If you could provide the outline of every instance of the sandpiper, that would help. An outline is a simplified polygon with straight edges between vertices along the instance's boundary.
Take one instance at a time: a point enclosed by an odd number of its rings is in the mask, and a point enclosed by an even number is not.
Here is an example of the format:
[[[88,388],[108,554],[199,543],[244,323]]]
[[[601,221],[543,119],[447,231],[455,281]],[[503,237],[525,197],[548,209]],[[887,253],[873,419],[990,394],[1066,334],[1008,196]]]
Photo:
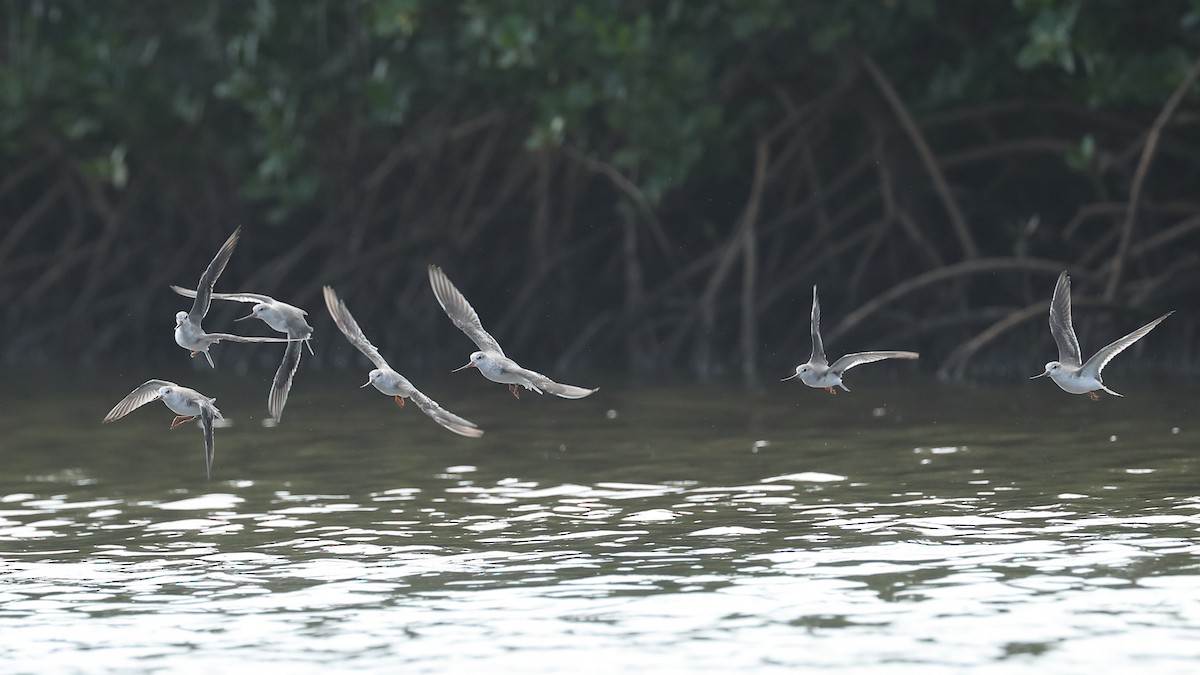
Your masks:
[[[306,321],[306,311],[262,294],[244,292],[234,293],[213,293],[209,296],[213,299],[255,304],[250,315],[234,320],[240,321],[257,317],[274,330],[285,334],[294,341],[288,343],[281,363],[274,377],[268,400],[268,409],[273,421],[279,422],[291,388],[294,375],[301,359],[302,351],[301,342],[307,345],[311,355],[312,348],[308,341],[314,330]],[[195,298],[198,292],[173,285],[172,290],[185,297]]]
[[[842,375],[848,370],[859,365],[887,359],[919,359],[919,353],[907,351],[877,351],[853,353],[841,357],[831,365],[827,361],[820,332],[820,308],[816,285],[814,285],[810,327],[812,344],[812,351],[809,361],[796,367],[794,374],[781,381],[786,381],[798,377],[805,385],[815,388],[823,388],[831,394],[836,394],[835,386],[847,391],[851,391],[842,383]]]
[[[286,342],[291,340],[283,338],[261,337],[246,337],[223,333],[206,333],[200,324],[208,311],[213,287],[217,279],[225,269],[240,235],[240,226],[227,239],[202,275],[198,284],[193,305],[189,313],[181,311],[176,314],[175,341],[182,347],[189,350],[193,358],[199,353],[203,353],[212,368],[216,368],[208,349],[211,345],[224,340],[246,343],[263,342]]]
[[[1099,400],[1096,391],[1101,390],[1118,397],[1123,396],[1104,385],[1101,373],[1104,367],[1118,354],[1145,336],[1174,311],[1168,312],[1138,329],[1104,347],[1085,362],[1073,327],[1069,277],[1065,269],[1058,278],[1049,310],[1049,325],[1059,352],[1059,359],[1046,364],[1044,372],[1029,379],[1036,379],[1048,375],[1064,391],[1075,394],[1087,394],[1093,400]]]
[[[177,414],[170,427],[174,429],[182,424],[200,419],[204,436],[206,475],[211,480],[211,469],[215,453],[214,434],[214,419],[225,419],[214,404],[216,399],[207,397],[194,390],[165,380],[151,379],[136,388],[120,401],[105,417],[101,422],[106,423],[122,418],[136,409],[150,402],[161,399],[165,405]]]
[[[498,342],[483,328],[478,315],[462,294],[451,282],[442,270],[435,265],[429,265],[428,270],[431,286],[438,301],[453,323],[461,330],[478,346],[480,351],[473,352],[468,363],[453,372],[474,366],[489,380],[508,385],[510,392],[519,399],[519,386],[541,393],[547,392],[563,398],[576,399],[585,397],[598,390],[558,383],[540,373],[523,368],[514,361],[506,357]]]
[[[443,427],[457,434],[468,437],[479,437],[484,433],[477,425],[446,410],[411,384],[407,379],[392,369],[376,348],[366,337],[345,304],[331,287],[323,286],[324,301],[335,323],[348,340],[377,367],[369,372],[369,379],[362,387],[372,385],[382,393],[393,397],[397,405],[404,408],[406,398],[410,398],[423,412]]]

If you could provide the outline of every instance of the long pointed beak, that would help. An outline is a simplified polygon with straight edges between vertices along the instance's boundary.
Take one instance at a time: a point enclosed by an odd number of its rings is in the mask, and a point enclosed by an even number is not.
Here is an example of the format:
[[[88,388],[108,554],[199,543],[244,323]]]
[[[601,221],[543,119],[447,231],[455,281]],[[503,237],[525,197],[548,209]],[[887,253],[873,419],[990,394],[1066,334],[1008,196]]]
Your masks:
[[[463,366],[462,366],[451,371],[452,372],[458,372],[464,369],[475,366],[473,362],[468,362],[468,363]]]
[[[236,322],[245,320],[253,318],[255,318],[255,314],[250,314],[250,315],[239,318],[234,320]]]
[[[1029,378],[1030,380],[1035,379],[1037,379],[1048,375],[1050,373],[1046,372],[1043,372],[1043,373],[1033,376]]]
[[[367,386],[371,385],[372,383],[369,379],[365,384],[361,385],[360,388],[364,388]]]
[[[782,379],[781,382],[790,380],[795,378],[798,377],[798,373],[794,373],[788,377]]]

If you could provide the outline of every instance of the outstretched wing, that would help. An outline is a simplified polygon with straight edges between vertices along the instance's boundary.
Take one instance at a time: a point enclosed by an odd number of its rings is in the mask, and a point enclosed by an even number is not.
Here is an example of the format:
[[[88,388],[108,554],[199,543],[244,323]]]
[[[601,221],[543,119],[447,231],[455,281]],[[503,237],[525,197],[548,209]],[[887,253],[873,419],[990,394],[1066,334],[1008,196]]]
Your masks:
[[[256,304],[262,303],[271,304],[277,302],[269,296],[260,294],[244,292],[230,293],[218,293],[214,292],[210,294],[210,298],[214,299]],[[192,298],[197,298],[197,292],[193,290],[173,285],[169,286],[173,291],[182,296]]]
[[[840,377],[846,371],[859,365],[889,359],[919,359],[919,353],[907,351],[873,351],[848,354],[840,358],[830,366],[830,370]]]
[[[269,395],[268,408],[272,417],[277,423],[280,419],[282,412],[287,400],[295,373],[302,356],[302,342],[291,342],[286,347],[283,359],[275,375]]]
[[[439,424],[450,431],[466,437],[476,438],[482,436],[484,432],[473,423],[444,409],[437,403],[414,387],[409,397],[418,407],[424,413]]]
[[[1054,339],[1058,347],[1059,355],[1058,361],[1063,364],[1078,366],[1082,363],[1082,355],[1076,334],[1073,328],[1072,315],[1070,279],[1065,269],[1060,275],[1056,284],[1050,308],[1049,319],[1050,328]]]
[[[264,337],[254,336],[242,336],[225,333],[205,333],[205,338],[212,338],[212,344],[223,340],[227,340],[232,342],[245,343],[280,342],[304,342],[303,338]]]
[[[203,406],[201,410],[201,423],[204,437],[205,449],[206,479],[211,479],[211,471],[215,455],[214,420],[214,412],[210,406]]]
[[[193,306],[189,313],[189,319],[196,325],[200,325],[209,308],[213,286],[227,265],[240,236],[240,226],[229,236],[200,278],[197,288]]]
[[[812,346],[812,351],[809,362],[813,364],[823,365],[827,364],[827,360],[820,331],[820,325],[821,315],[819,302],[816,285],[814,285],[810,327]]]
[[[1123,351],[1145,336],[1159,324],[1175,311],[1171,311],[1163,315],[1138,329],[1102,348],[1085,363],[1080,370],[1081,375],[1095,377],[1097,381],[1101,379],[1101,371],[1115,356]]]
[[[112,408],[102,421],[105,423],[114,421],[125,416],[134,410],[148,403],[160,399],[158,391],[163,386],[177,386],[172,382],[156,379],[151,379],[140,385],[131,392]]]
[[[324,299],[328,310],[335,323],[351,344],[366,356],[379,369],[391,369],[386,361],[380,354],[378,350],[366,337],[343,301],[339,299],[335,291],[330,286],[323,286]]]
[[[211,299],[233,301],[251,304],[262,304],[270,306],[276,311],[282,313],[288,326],[288,334],[290,338],[307,338],[311,336],[311,329],[303,318],[307,316],[307,312],[300,308],[277,300],[267,295],[247,292],[225,293],[218,293],[214,292],[210,294]],[[196,298],[196,291],[172,285],[171,289],[181,296],[192,298]],[[310,343],[308,347],[310,354],[314,353]],[[294,312],[296,316],[289,316]],[[250,318],[252,315],[242,318]]]
[[[544,392],[568,399],[579,399],[590,395],[599,389],[591,389],[555,382],[548,377],[538,372],[518,367],[511,370],[516,373],[526,378],[536,386],[540,393]]]
[[[478,347],[481,351],[505,355],[497,340],[483,328],[479,316],[459,290],[455,287],[442,270],[437,265],[429,265],[428,270],[431,285],[437,300],[454,324],[468,336]]]

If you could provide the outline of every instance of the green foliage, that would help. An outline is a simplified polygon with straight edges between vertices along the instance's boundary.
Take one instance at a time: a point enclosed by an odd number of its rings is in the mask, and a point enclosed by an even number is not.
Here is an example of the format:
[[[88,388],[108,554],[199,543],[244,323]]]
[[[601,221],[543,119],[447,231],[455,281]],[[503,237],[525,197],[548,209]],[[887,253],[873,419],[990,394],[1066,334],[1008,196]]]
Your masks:
[[[773,2],[738,2],[745,8],[731,33],[725,26],[723,8],[717,3],[698,5],[677,1],[659,4],[656,11],[637,12],[628,2],[548,3],[514,0],[507,2],[465,2],[464,49],[476,55],[480,78],[492,85],[515,93],[534,112],[527,146],[533,149],[569,141],[589,151],[591,144],[616,134],[621,144],[606,160],[643,177],[643,190],[651,200],[657,200],[670,185],[685,180],[705,152],[704,139],[712,135],[724,120],[723,103],[716,98],[717,59],[739,36],[745,40],[768,28],[781,5]]]
[[[1082,4],[1081,0],[1071,0],[1067,2],[1058,2],[1054,0],[1015,0],[1019,10],[1031,16],[1028,28],[1028,42],[1017,54],[1017,66],[1028,70],[1047,63],[1057,65],[1069,74],[1075,71],[1075,52],[1072,46],[1072,34],[1076,26],[1076,21]]]
[[[910,34],[909,29],[918,27],[936,19],[939,5],[933,0],[891,0],[882,2],[871,0],[847,0],[842,2],[814,3],[809,9],[805,24],[810,49],[819,54],[832,53],[837,47],[849,44],[873,51],[900,43]]]
[[[537,292],[552,283],[565,318],[538,338],[572,353],[610,338],[639,358],[660,349],[701,359],[734,345],[731,308],[756,311],[765,326],[795,313],[777,310],[822,270],[846,278],[848,305],[917,267],[956,263],[964,252],[1083,260],[1088,268],[1117,240],[1081,205],[1129,195],[1145,130],[1191,68],[1200,45],[1200,0],[0,0],[0,299],[9,307],[7,327],[44,318],[28,344],[91,339],[91,354],[148,338],[126,321],[103,315],[119,305],[148,313],[181,256],[144,255],[152,243],[212,255],[198,234],[209,223],[268,223],[295,230],[290,237],[257,237],[258,278],[314,293],[318,278],[352,280],[361,289],[410,285],[375,302],[398,331],[426,323],[411,320],[404,300],[416,293],[405,271],[447,251],[491,251],[478,277],[507,278],[518,300],[551,296]],[[1164,131],[1139,209],[1137,234],[1160,231],[1187,204],[1197,170],[1192,125],[1195,91]],[[1179,280],[1159,236],[1129,247],[1127,265]],[[759,301],[745,302],[731,265],[765,284]],[[874,63],[915,120],[924,145],[866,62]],[[733,235],[741,213],[758,213],[754,243]],[[945,322],[937,340],[960,345],[969,338]],[[913,317],[935,319],[947,296]],[[756,147],[767,148],[764,174],[755,173]],[[718,349],[687,343],[694,328]],[[1060,227],[1074,221],[1076,233],[1064,242]]]
[[[829,77],[853,50],[862,50],[886,65],[901,92],[924,92],[913,102],[924,109],[1005,95],[1020,83],[1045,82],[1090,105],[1121,104],[1156,105],[1179,83],[1193,58],[1182,46],[1200,30],[1200,4],[1141,6],[1114,0],[1013,0],[1010,8],[931,0],[792,2],[784,0],[698,0],[545,2],[541,0],[357,0],[335,3],[198,0],[186,3],[92,2],[85,0],[8,0],[8,38],[0,64],[0,149],[10,158],[57,152],[117,187],[147,158],[219,168],[274,220],[283,220],[311,202],[330,181],[330,163],[352,143],[390,137],[442,102],[454,101],[456,111],[502,109],[522,127],[528,150],[568,146],[621,168],[653,202],[687,181],[753,127],[777,104],[777,93],[757,84],[763,79]],[[963,41],[959,36],[974,29],[973,22],[985,23],[989,39]],[[1130,30],[1157,39],[1130,40]]]
[[[1086,134],[1081,140],[1078,146],[1069,151],[1066,156],[1066,161],[1069,167],[1074,170],[1082,173],[1090,170],[1097,158],[1097,150],[1095,138],[1092,134]]]
[[[1190,67],[1192,60],[1173,37],[1177,31],[1197,37],[1199,11],[1195,2],[1190,10],[1185,12],[1182,7],[1162,4],[1138,7],[1113,0],[1014,0],[1014,5],[1027,24],[1025,43],[1017,53],[1016,64],[1025,71],[1050,66],[1063,72],[1065,89],[1091,106],[1126,103],[1147,104],[1161,103],[1179,83]],[[1152,33],[1152,39],[1129,41],[1128,34],[1140,31]]]

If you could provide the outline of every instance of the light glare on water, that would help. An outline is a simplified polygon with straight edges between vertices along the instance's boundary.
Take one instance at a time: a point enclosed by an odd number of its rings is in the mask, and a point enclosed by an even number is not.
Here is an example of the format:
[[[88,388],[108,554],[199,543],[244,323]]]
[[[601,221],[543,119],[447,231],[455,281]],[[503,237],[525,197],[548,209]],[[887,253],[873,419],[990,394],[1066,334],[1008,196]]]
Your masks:
[[[489,432],[479,441],[451,436],[423,417],[338,382],[296,389],[281,426],[263,429],[250,393],[221,402],[234,424],[218,431],[214,481],[204,483],[201,438],[194,430],[167,431],[171,413],[149,407],[112,426],[60,416],[31,397],[13,398],[0,419],[0,632],[0,659],[9,671],[235,671],[254,663],[281,671],[545,671],[834,669],[878,672],[1193,671],[1200,628],[1195,441],[1187,399],[1147,389],[1096,403],[1030,387],[973,391],[927,385],[912,390],[865,384],[846,396],[779,386],[765,396],[715,388],[611,387],[584,401],[512,400],[501,390],[465,387],[442,397]],[[110,403],[97,387],[68,402],[76,410],[105,410]]]

